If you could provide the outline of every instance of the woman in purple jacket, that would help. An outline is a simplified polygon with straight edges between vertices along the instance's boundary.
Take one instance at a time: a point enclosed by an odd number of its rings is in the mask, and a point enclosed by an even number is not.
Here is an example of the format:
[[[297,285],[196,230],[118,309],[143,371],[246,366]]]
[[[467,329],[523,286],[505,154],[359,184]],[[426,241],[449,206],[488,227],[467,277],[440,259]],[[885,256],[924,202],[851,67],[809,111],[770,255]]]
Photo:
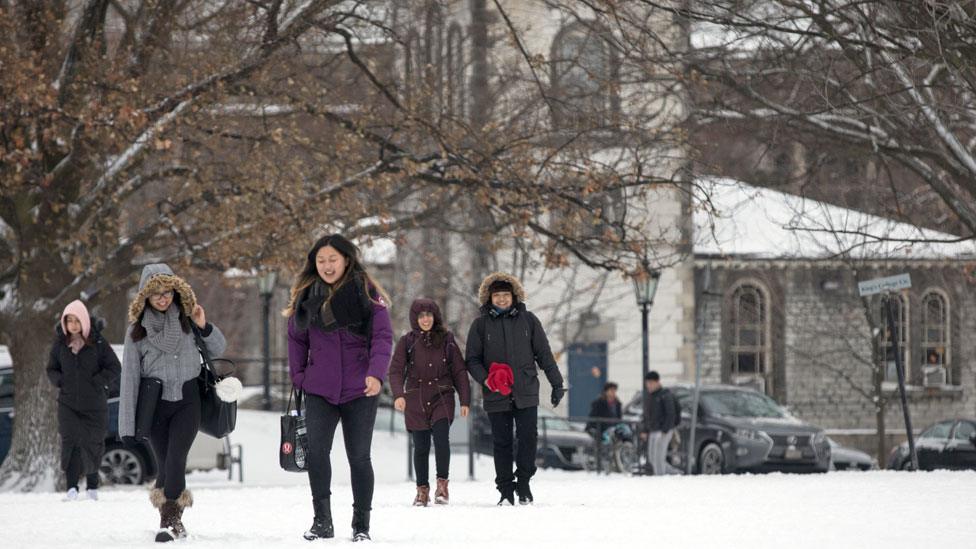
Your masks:
[[[303,536],[309,540],[335,537],[330,504],[331,467],[330,453],[337,425],[342,421],[344,443],[350,466],[353,497],[353,541],[369,540],[369,523],[374,481],[370,450],[379,394],[389,366],[393,338],[391,321],[386,304],[389,300],[382,288],[369,276],[361,262],[356,246],[339,234],[319,238],[308,254],[305,266],[292,287],[290,303],[284,314],[288,318],[289,368],[294,387],[305,392],[307,433],[309,448],[307,459],[314,513],[313,525]]]

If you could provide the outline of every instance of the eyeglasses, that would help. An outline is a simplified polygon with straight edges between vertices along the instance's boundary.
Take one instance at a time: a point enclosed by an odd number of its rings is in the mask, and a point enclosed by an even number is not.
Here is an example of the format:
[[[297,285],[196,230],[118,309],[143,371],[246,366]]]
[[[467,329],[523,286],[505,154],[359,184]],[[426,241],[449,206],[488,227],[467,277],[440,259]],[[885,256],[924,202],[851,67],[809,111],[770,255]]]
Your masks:
[[[151,294],[150,297],[157,300],[164,299],[171,299],[174,295],[174,290],[168,290],[168,291],[157,293]]]

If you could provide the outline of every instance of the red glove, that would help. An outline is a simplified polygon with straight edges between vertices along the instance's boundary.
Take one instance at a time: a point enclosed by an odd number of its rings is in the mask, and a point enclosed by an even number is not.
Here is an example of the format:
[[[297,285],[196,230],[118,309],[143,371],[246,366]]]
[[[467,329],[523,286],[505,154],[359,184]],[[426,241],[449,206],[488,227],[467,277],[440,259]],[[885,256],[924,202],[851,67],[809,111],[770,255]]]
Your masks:
[[[514,379],[511,367],[508,364],[493,362],[490,366],[486,384],[490,390],[501,393],[503,395],[507,395],[511,394],[511,387],[514,382]]]

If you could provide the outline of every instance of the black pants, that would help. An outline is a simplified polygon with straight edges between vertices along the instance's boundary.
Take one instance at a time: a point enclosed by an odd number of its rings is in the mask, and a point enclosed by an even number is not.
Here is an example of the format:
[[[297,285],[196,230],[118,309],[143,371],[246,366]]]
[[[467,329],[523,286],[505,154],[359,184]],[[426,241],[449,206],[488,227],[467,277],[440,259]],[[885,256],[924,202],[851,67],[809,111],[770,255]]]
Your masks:
[[[150,434],[150,440],[156,459],[158,470],[155,487],[162,488],[166,498],[170,500],[178,499],[186,485],[185,473],[188,453],[199,429],[201,418],[201,405],[197,379],[185,382],[182,388],[182,399],[175,402],[160,400],[155,411]]]
[[[495,481],[499,491],[511,486],[514,481],[526,482],[537,472],[535,463],[537,440],[537,406],[523,409],[514,408],[510,411],[488,413],[492,428],[493,454],[496,476]],[[517,469],[512,473],[513,457]],[[514,446],[515,439],[517,439],[517,456]],[[513,426],[516,431],[513,439]]]
[[[414,445],[414,464],[416,472],[416,486],[429,486],[429,456],[432,436],[435,449],[436,474],[438,479],[448,479],[451,452],[450,451],[449,433],[450,425],[447,419],[442,419],[434,423],[431,430],[415,431],[411,433]]]
[[[370,511],[374,487],[374,474],[371,462],[371,444],[379,397],[362,397],[340,405],[333,405],[318,395],[306,394],[306,422],[308,441],[308,472],[313,500],[319,500],[331,497],[331,482],[332,472],[330,455],[337,425],[341,420],[345,448],[350,466],[354,509]]]
[[[68,466],[65,472],[68,490],[72,488],[79,489],[79,480],[82,475],[82,461],[81,450],[76,447],[73,450],[68,462]],[[86,479],[86,488],[90,490],[97,489],[99,484],[99,474],[96,472],[85,475]]]

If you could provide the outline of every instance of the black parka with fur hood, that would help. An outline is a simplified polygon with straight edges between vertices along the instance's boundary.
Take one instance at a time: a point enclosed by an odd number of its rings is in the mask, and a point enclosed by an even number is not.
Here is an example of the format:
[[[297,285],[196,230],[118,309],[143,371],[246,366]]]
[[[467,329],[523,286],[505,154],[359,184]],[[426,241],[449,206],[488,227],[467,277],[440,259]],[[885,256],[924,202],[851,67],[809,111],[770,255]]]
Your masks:
[[[563,388],[563,379],[550,348],[549,342],[538,318],[526,309],[524,288],[518,279],[506,273],[492,273],[485,278],[479,289],[480,315],[472,324],[468,334],[466,348],[466,365],[471,376],[482,388],[485,412],[501,412],[511,410],[513,406],[520,409],[538,406],[540,389],[539,368],[543,371],[552,387]],[[490,366],[494,362],[509,364],[512,369],[514,379],[511,395],[505,395],[490,391],[485,385]],[[494,281],[508,282],[513,288],[513,306],[500,315],[490,303],[489,288]]]

